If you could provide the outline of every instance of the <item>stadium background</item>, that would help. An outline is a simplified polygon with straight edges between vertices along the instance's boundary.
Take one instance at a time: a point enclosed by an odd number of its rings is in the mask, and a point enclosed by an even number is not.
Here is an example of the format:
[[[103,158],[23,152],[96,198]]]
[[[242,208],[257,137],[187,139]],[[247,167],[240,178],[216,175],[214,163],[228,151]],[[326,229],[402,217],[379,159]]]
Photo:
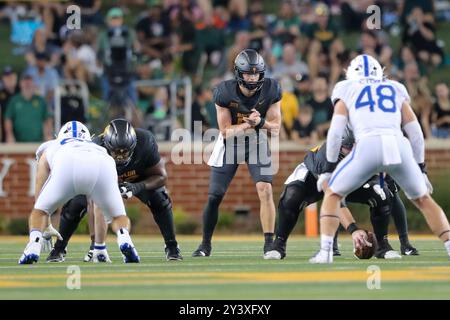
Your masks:
[[[55,21],[48,30],[48,38],[42,47],[28,42],[39,37],[40,31],[33,31],[30,39],[16,38],[11,17],[16,13],[21,21],[44,21],[44,25],[49,26],[48,13],[68,6],[73,2],[27,2],[1,3],[0,43],[2,78],[11,74],[10,69],[20,78],[27,74],[32,74],[40,50],[45,53],[44,62],[53,67],[57,75],[57,84],[68,78],[86,82],[90,92],[86,110],[86,120],[93,132],[100,133],[107,120],[112,102],[103,98],[102,74],[87,57],[91,51],[98,49],[97,42],[110,19],[123,13],[124,25],[139,33],[139,20],[156,6],[161,6],[163,13],[170,21],[164,46],[140,52],[132,57],[134,80],[174,80],[188,76],[192,84],[192,105],[186,109],[187,92],[180,86],[176,94],[174,115],[168,88],[150,86],[137,91],[138,125],[154,130],[161,140],[160,148],[168,163],[169,182],[168,187],[173,199],[175,220],[178,233],[200,233],[201,213],[206,196],[209,173],[207,165],[173,165],[170,160],[170,150],[174,143],[166,142],[171,129],[184,126],[187,112],[192,120],[204,120],[204,129],[215,127],[214,114],[211,110],[211,90],[218,82],[231,76],[230,62],[236,53],[246,47],[256,46],[264,56],[269,67],[268,76],[280,77],[283,88],[283,124],[286,132],[282,137],[280,161],[280,171],[274,180],[274,199],[278,201],[284,179],[302,159],[306,150],[324,138],[329,115],[320,108],[328,103],[319,99],[323,94],[328,99],[333,83],[342,76],[341,69],[352,55],[358,52],[374,54],[387,66],[387,74],[406,83],[413,99],[415,109],[427,135],[427,160],[437,200],[443,207],[445,212],[450,212],[450,202],[447,193],[450,176],[450,139],[444,138],[450,125],[438,125],[436,111],[440,101],[437,96],[436,85],[450,82],[450,60],[448,46],[450,42],[450,10],[446,1],[201,1],[173,1],[143,0],[99,1],[72,1],[82,7],[92,6],[91,14],[82,17],[81,32],[65,33]],[[7,137],[3,133],[0,148],[0,160],[15,159],[2,184],[7,196],[0,197],[0,232],[7,234],[27,234],[27,217],[34,199],[28,195],[30,180],[30,169],[27,159],[31,159],[39,142],[45,140],[45,135],[34,141],[7,143]],[[246,170],[242,166],[233,182],[221,208],[218,228],[223,232],[251,232],[259,230],[257,195]],[[442,50],[441,60],[435,65],[420,60],[417,39],[404,39],[402,34],[414,27],[409,19],[413,6],[420,6],[431,18],[431,29],[436,39],[436,46]],[[146,233],[157,230],[147,211],[137,202],[131,201],[127,209],[137,232]],[[362,32],[366,7],[375,3],[380,6],[383,18],[381,30]],[[55,86],[40,86],[41,82],[36,82],[46,103],[50,118],[54,120]],[[409,205],[408,214],[410,229],[418,233],[427,230],[422,216]],[[354,211],[358,221],[365,225],[369,223],[366,208],[356,206]],[[314,21],[328,17],[333,24],[327,24],[326,32],[316,33]],[[308,122],[308,116],[316,128],[310,132],[295,129],[294,123]],[[314,39],[330,47],[314,59]],[[41,79],[55,84],[54,74]],[[303,218],[295,231],[303,232]],[[145,35],[140,45],[155,35]],[[85,222],[78,232],[87,232],[87,227]],[[404,5],[404,18],[399,12],[400,4]],[[4,102],[1,106],[3,114],[9,106]],[[16,8],[25,6],[25,15]],[[120,11],[110,10],[120,6]]]

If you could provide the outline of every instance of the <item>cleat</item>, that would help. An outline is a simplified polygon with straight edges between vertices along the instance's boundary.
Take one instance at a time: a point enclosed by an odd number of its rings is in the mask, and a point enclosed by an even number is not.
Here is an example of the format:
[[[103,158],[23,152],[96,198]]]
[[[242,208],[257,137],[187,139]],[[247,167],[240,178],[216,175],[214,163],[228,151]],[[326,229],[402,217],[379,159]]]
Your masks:
[[[166,244],[165,249],[166,261],[179,261],[183,260],[183,258],[182,256],[179,248],[178,245],[171,245],[167,246]]]
[[[333,251],[332,249],[328,250],[324,250],[320,249],[313,257],[309,259],[309,262],[313,264],[329,264],[333,263]]]
[[[37,263],[39,259],[41,248],[41,243],[39,242],[31,242],[29,243],[28,243],[23,253],[18,262],[20,264],[30,264]]]
[[[286,256],[286,242],[281,240],[277,238],[272,244],[271,248],[267,251],[264,254],[264,259],[267,260],[280,260],[285,258]]]
[[[208,244],[206,244],[202,242],[197,249],[193,252],[192,257],[209,257],[211,254],[212,248],[210,243]]]
[[[97,263],[112,263],[112,262],[109,257],[108,253],[106,249],[94,249],[93,252],[92,262]]]
[[[67,250],[63,250],[61,251],[54,248],[49,254],[46,260],[48,262],[59,262],[57,263],[63,262],[65,261],[66,251]]]
[[[264,243],[263,252],[264,254],[271,250],[274,242],[272,241],[270,242],[266,242]]]
[[[341,256],[341,254],[339,250],[340,249],[334,249],[333,247],[333,256]]]
[[[87,254],[85,256],[83,260],[85,262],[91,262],[93,257],[94,250],[89,250]]]
[[[418,256],[419,254],[418,250],[414,247],[413,247],[409,242],[404,245],[402,243],[401,248],[401,253],[402,255],[411,256]]]
[[[400,259],[402,258],[400,254],[392,248],[392,247],[387,240],[384,241],[379,243],[378,248],[378,249],[375,254],[376,259]]]
[[[136,250],[131,244],[127,243],[122,243],[124,244],[120,245],[120,251],[122,252],[123,256],[124,263],[138,263],[140,262],[140,258]]]

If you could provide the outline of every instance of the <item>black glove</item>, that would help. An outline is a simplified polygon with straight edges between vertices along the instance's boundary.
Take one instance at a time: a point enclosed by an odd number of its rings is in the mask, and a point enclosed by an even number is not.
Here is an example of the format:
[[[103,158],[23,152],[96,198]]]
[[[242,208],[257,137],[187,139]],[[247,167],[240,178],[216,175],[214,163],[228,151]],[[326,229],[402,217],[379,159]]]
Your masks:
[[[124,182],[119,185],[119,190],[120,188],[121,195],[124,199],[128,199],[144,190],[145,186],[144,182],[134,183]]]
[[[425,162],[421,163],[418,164],[420,168],[422,173],[427,174],[427,170]]]

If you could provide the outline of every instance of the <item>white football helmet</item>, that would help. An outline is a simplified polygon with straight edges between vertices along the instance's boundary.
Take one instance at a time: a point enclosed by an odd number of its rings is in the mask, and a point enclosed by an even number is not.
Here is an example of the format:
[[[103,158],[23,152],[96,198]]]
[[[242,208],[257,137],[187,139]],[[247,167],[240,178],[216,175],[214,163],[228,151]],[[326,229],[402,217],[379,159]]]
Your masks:
[[[352,60],[346,71],[346,78],[350,80],[358,80],[362,79],[369,78],[377,80],[383,80],[383,69],[380,64],[376,59],[369,55],[363,54],[364,55],[359,55]]]
[[[91,137],[90,133],[88,129],[85,125],[80,122],[76,121],[69,121],[62,126],[58,134],[58,139],[70,138],[74,138],[86,140],[91,141]]]

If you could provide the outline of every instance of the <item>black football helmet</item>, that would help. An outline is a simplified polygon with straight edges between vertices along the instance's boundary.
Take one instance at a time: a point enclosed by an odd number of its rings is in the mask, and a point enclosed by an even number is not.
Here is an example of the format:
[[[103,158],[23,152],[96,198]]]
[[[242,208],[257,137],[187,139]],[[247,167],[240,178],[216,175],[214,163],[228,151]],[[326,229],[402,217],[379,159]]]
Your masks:
[[[137,143],[137,138],[136,133],[134,129],[128,121],[124,119],[113,119],[105,129],[103,135],[103,140],[105,147],[108,151],[108,152],[114,159],[117,165],[127,165],[131,159],[133,153]]]
[[[264,76],[266,68],[264,60],[260,54],[256,51],[252,49],[245,49],[239,53],[235,59],[234,63],[234,67],[235,77],[239,85],[241,85],[250,90],[260,90],[264,82]],[[243,75],[244,73],[255,74],[259,74],[259,78],[257,82],[252,82],[244,81]]]
[[[347,124],[342,137],[342,144],[341,142],[342,147],[344,147],[350,150],[352,149],[355,142],[355,139],[352,131]]]

